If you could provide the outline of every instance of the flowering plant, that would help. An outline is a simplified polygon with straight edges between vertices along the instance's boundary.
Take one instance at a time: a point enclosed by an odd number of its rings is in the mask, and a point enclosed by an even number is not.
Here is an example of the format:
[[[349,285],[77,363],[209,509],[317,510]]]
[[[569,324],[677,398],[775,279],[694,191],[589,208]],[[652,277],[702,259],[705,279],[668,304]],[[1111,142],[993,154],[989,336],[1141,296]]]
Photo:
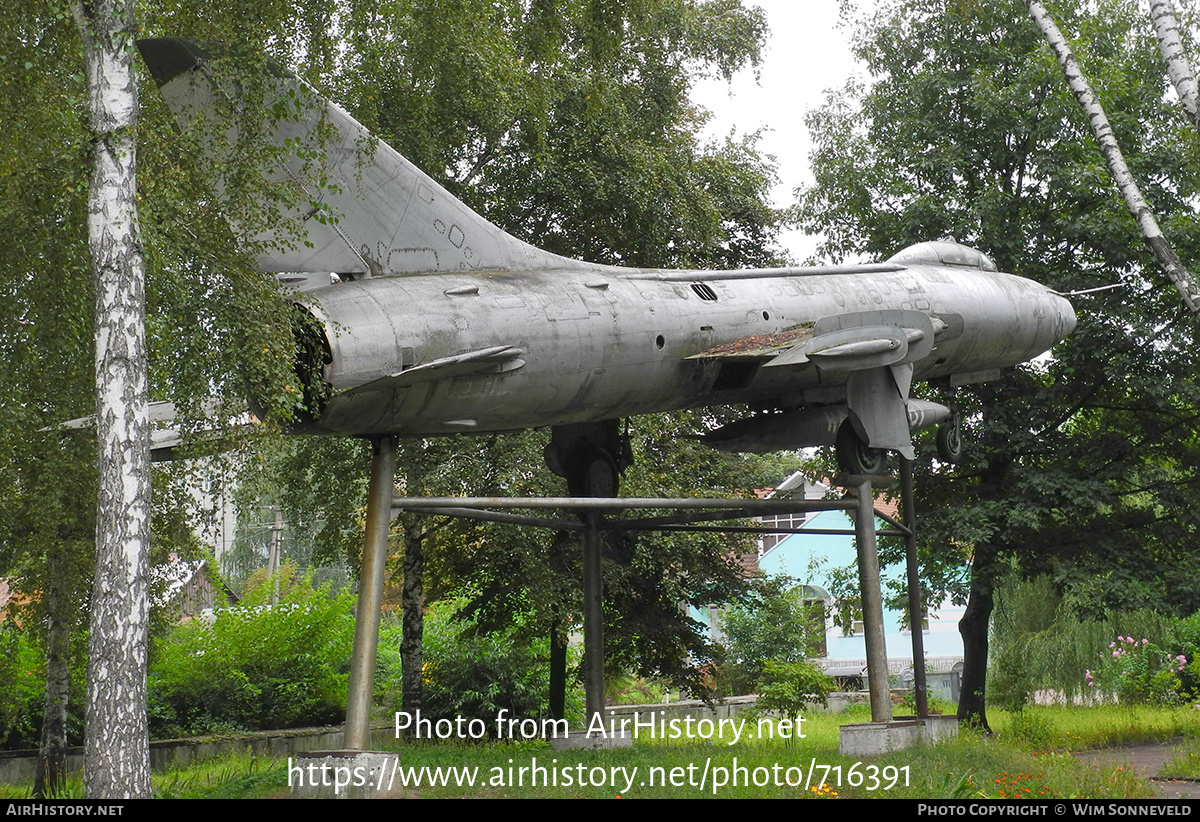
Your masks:
[[[1113,694],[1121,702],[1128,704],[1148,704],[1163,705],[1179,701],[1181,682],[1178,675],[1187,666],[1187,659],[1182,655],[1172,656],[1145,638],[1138,640],[1131,636],[1118,636],[1115,641],[1110,643],[1096,671],[1089,670],[1084,673],[1087,687]]]

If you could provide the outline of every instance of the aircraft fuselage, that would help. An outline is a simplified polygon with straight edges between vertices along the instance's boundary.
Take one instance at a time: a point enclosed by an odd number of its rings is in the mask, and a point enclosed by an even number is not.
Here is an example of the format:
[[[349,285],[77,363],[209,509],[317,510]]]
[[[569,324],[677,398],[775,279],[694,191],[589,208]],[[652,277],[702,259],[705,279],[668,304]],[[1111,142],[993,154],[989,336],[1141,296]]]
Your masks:
[[[311,292],[310,309],[325,327],[331,359],[323,374],[336,393],[307,430],[326,433],[427,435],[501,431],[613,418],[706,405],[746,403],[760,408],[785,408],[839,401],[848,374],[820,369],[811,361],[776,368],[764,364],[761,349],[805,333],[820,317],[900,308],[929,314],[936,322],[935,351],[915,364],[915,380],[949,377],[966,382],[1035,357],[1063,338],[1075,325],[1070,303],[1033,280],[967,266],[909,265],[899,270],[867,273],[746,278],[744,273],[697,272],[695,283],[679,280],[677,273],[615,269],[471,273],[377,278],[337,284]],[[420,381],[386,379],[423,364],[503,346],[518,350],[502,362],[467,373],[435,372]]]

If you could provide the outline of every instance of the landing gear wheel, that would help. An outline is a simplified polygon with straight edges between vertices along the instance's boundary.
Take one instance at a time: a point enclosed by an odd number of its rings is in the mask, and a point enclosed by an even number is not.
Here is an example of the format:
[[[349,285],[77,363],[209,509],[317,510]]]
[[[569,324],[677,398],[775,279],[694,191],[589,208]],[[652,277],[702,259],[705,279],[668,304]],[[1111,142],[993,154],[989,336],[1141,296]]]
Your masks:
[[[836,452],[838,464],[842,471],[852,475],[878,475],[884,473],[886,460],[886,451],[869,447],[859,436],[850,420],[846,420],[840,426],[836,440]]]
[[[964,454],[963,443],[957,414],[939,426],[936,439],[938,458],[942,462],[950,464],[957,464],[961,462]]]

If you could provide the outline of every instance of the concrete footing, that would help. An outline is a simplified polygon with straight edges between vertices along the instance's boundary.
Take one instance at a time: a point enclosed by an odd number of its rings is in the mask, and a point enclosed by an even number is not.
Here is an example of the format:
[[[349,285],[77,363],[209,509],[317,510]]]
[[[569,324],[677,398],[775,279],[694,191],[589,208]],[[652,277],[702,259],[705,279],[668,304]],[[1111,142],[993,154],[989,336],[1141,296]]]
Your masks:
[[[888,722],[873,722],[840,726],[839,752],[846,756],[865,756],[900,750],[921,745],[933,744],[957,736],[958,730],[957,718],[953,716],[936,716],[923,719],[912,717],[900,717]]]
[[[396,753],[368,751],[326,751],[306,753],[288,761],[288,783],[292,798],[351,799],[382,798],[400,795],[402,789],[394,785],[394,778],[400,765],[400,756]]]

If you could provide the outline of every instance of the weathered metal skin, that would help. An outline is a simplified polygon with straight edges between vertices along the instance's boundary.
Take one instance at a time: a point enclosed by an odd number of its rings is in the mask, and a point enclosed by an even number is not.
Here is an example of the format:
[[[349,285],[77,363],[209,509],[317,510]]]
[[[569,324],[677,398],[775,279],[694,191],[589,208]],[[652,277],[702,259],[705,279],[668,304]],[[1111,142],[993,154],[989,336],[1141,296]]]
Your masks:
[[[590,270],[454,274],[373,279],[330,286],[310,293],[310,309],[324,325],[332,358],[324,377],[338,394],[308,430],[344,434],[434,435],[468,431],[498,431],[610,418],[710,404],[748,403],[759,408],[790,408],[810,402],[835,402],[847,374],[831,374],[810,363],[765,368],[761,357],[703,356],[704,352],[753,336],[779,334],[830,315],[890,308],[925,311],[940,322],[933,353],[915,364],[914,378],[921,380],[990,371],[1023,362],[1047,350],[1075,326],[1070,303],[1034,281],[966,266],[914,265],[891,273],[722,280],[709,272],[704,279],[718,299],[702,300],[687,283],[630,278],[635,272],[599,267]],[[511,370],[467,374],[377,390],[354,390],[413,366],[498,345],[520,348],[519,364]]]
[[[986,379],[1048,350],[1075,327],[1069,302],[1035,282],[999,272],[984,254],[953,242],[919,243],[882,264],[729,272],[638,270],[597,265],[553,255],[522,242],[481,217],[352,118],[296,78],[276,68],[263,71],[263,135],[276,149],[262,175],[294,196],[277,227],[260,234],[259,266],[304,290],[306,282],[328,283],[331,271],[350,281],[308,290],[302,298],[318,328],[299,323],[297,372],[310,410],[304,431],[346,435],[428,435],[498,431],[589,422],[695,406],[745,403],[762,412],[842,405],[860,440],[875,449],[894,449],[911,458],[909,391],[912,381],[947,377],[951,385]],[[239,120],[221,107],[242,113],[244,85],[212,50],[181,39],[139,41],[146,63],[182,124],[205,126],[204,159],[212,161],[218,194],[234,182],[220,177],[242,140]],[[753,422],[739,427],[739,441],[752,450],[780,441],[777,420],[764,420],[757,440]],[[820,422],[799,422],[793,447],[826,438],[835,419],[822,410]]]

